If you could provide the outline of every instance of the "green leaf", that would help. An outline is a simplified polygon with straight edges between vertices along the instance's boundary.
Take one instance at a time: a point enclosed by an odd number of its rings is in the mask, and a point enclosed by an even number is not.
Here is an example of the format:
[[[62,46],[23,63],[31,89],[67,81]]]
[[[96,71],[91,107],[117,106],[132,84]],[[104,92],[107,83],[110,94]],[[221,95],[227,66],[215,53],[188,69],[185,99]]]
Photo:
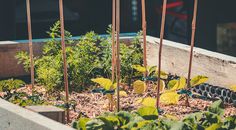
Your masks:
[[[86,123],[92,119],[86,118],[80,118],[78,122],[77,123],[77,128],[79,128],[81,130],[86,130]]]
[[[107,90],[110,90],[113,84],[111,80],[106,78],[98,78],[94,79],[90,79],[94,82],[97,83],[102,87]]]
[[[108,121],[107,119],[103,117],[98,117],[100,118],[96,118],[91,120],[86,123],[86,129],[89,130],[112,130],[114,129],[113,126],[112,122]]]
[[[217,123],[221,123],[221,121],[222,117],[220,115],[207,111],[206,112],[202,112],[204,118],[202,118],[202,120],[201,125],[205,128],[209,127],[213,124]]]
[[[156,71],[157,70],[157,66],[149,66],[147,67],[148,69],[148,75],[149,75]]]
[[[221,115],[225,114],[224,113],[223,105],[223,101],[221,100],[217,100],[219,101],[216,101],[212,104],[211,105],[208,109],[208,111],[209,111],[216,114]]]
[[[180,96],[180,95],[176,93],[178,92],[168,92],[168,91],[164,93],[160,96],[160,102],[166,105],[177,104],[178,104],[178,103]]]
[[[145,92],[147,87],[145,83],[146,82],[140,81],[142,80],[138,80],[133,83],[134,93],[141,94]]]
[[[175,121],[173,121],[167,118],[162,118],[164,119],[158,120],[157,124],[158,122],[158,129],[163,130],[170,130],[173,124],[177,122]]]
[[[112,123],[113,127],[116,126],[120,126],[120,119],[119,121],[118,117],[114,116],[109,116],[104,118],[106,119],[106,120]]]
[[[210,126],[204,129],[207,130],[218,130],[216,129],[220,128],[221,124],[219,123],[215,123]]]
[[[160,77],[162,79],[167,79],[168,78],[168,74],[166,72],[162,71],[159,72],[161,72]],[[157,69],[155,75],[158,76],[158,71]]]
[[[120,98],[121,97],[127,97],[129,95],[124,91],[119,91]]]
[[[143,120],[143,121],[138,122],[134,125],[136,126],[131,129],[132,130],[138,130],[142,128],[146,125],[150,123],[152,121],[147,120]]]
[[[204,129],[204,127],[199,124],[201,123],[199,123],[203,118],[204,116],[202,112],[198,112],[190,114],[189,114],[183,118],[185,119],[181,120],[187,125],[191,127],[191,128],[195,130],[200,129]]]
[[[183,122],[179,121],[175,122],[172,124],[172,125],[170,130],[191,130],[192,128]]]
[[[236,92],[236,85],[233,85],[229,88],[233,91]]]
[[[156,98],[148,97],[144,98],[142,98],[138,100],[137,101],[138,104],[142,104],[143,106],[154,107],[156,106],[156,100],[157,102]]]
[[[19,105],[23,107],[26,107],[27,105],[27,101],[26,100],[22,100]]]
[[[141,73],[145,73],[146,72],[146,68],[140,65],[132,65],[132,68],[136,70]]]
[[[124,125],[128,124],[130,121],[132,117],[132,115],[128,112],[125,111],[121,111],[116,114],[116,115],[120,121],[121,124]]]
[[[205,83],[208,79],[208,77],[199,75],[200,76],[197,76],[192,79],[191,79],[190,83],[191,87],[194,87],[203,83]]]
[[[173,87],[177,84],[178,80],[174,79],[174,80],[169,81],[167,85],[168,86],[168,90],[169,89],[175,88]]]
[[[165,89],[165,81],[164,80],[160,80],[160,92],[163,92]],[[155,89],[159,86],[155,85],[156,86]]]
[[[178,117],[174,115],[168,114],[166,114],[163,116],[171,120],[177,121],[178,119]]]
[[[169,90],[177,90],[182,89],[186,87],[186,79],[184,77],[180,77],[180,79],[179,80],[175,80],[171,81],[168,83],[168,87],[172,89]]]
[[[147,107],[142,107],[137,110],[137,113],[145,119],[148,120],[156,120],[158,116],[158,112],[156,108],[155,107],[145,106]]]
[[[158,125],[156,121],[151,121],[147,122],[143,125],[140,126],[139,124],[140,128],[137,129],[140,130],[158,130]],[[141,122],[142,122],[142,121],[141,120]]]
[[[124,130],[130,130],[135,127],[136,127],[138,122],[143,121],[144,121],[144,118],[140,116],[137,114],[133,114],[131,120],[128,124],[122,126],[121,129]]]
[[[236,122],[236,115],[233,115],[233,116],[225,118],[224,122],[223,123],[222,128],[229,129],[236,129],[236,124],[235,126]]]

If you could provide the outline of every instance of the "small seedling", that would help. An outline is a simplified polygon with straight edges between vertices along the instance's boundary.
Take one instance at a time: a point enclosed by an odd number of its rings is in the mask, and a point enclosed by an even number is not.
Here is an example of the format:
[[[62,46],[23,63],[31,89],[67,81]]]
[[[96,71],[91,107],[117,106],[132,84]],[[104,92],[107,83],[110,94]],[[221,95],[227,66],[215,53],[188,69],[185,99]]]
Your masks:
[[[97,78],[95,79],[90,79],[94,82],[98,84],[99,84],[99,88],[94,89],[93,91],[92,89],[92,92],[97,93],[101,93],[106,96],[109,101],[108,108],[109,106],[110,111],[112,111],[114,106],[115,106],[116,102],[113,97],[114,94],[116,94],[115,90],[117,85],[116,83],[111,83],[113,82],[109,79],[105,78]],[[126,92],[121,90],[119,93],[121,97],[124,96],[128,96]]]

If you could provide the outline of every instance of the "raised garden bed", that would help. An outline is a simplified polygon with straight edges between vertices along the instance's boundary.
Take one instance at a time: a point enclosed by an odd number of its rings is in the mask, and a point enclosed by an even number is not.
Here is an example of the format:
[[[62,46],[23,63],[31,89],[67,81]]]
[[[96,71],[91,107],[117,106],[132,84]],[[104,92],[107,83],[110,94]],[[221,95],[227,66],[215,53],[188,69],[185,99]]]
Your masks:
[[[42,55],[35,57],[35,66],[36,80],[38,84],[33,89],[31,85],[25,85],[25,83],[17,80],[7,80],[1,81],[1,95],[3,98],[21,106],[49,104],[64,108],[70,108],[70,121],[75,121],[82,117],[87,118],[94,118],[105,112],[114,111],[116,108],[113,101],[116,101],[116,96],[110,96],[116,93],[110,80],[111,76],[110,67],[111,69],[111,51],[110,36],[103,38],[100,37],[93,32],[88,33],[77,41],[71,41],[69,33],[67,31],[67,43],[72,43],[67,45],[68,64],[68,69],[70,88],[69,104],[65,104],[65,92],[63,91],[63,76],[62,71],[60,45],[54,36],[59,36],[57,29],[59,25],[57,22],[49,34],[54,37],[44,44],[42,51]],[[216,102],[216,106],[217,112],[209,111],[208,112],[214,113],[210,115],[225,119],[230,116],[234,119],[236,114],[235,101],[236,103],[234,88],[229,87],[235,83],[236,69],[236,58],[196,48],[195,51],[193,66],[193,76],[202,75],[196,78],[192,78],[198,83],[191,85],[191,88],[185,88],[186,84],[187,64],[188,54],[188,46],[181,44],[168,41],[164,41],[163,52],[163,71],[168,72],[163,79],[161,103],[159,111],[155,110],[159,113],[158,117],[173,117],[175,121],[184,119],[184,116],[192,113],[205,111],[215,100],[223,99],[225,114],[222,113],[221,102]],[[155,106],[156,88],[156,76],[157,54],[159,45],[156,41],[159,39],[147,36],[148,64],[152,69],[147,78],[143,77],[142,56],[141,37],[124,38],[125,43],[122,43],[121,52],[121,86],[122,91],[120,100],[121,110],[129,112],[135,111],[143,106]],[[27,52],[19,52],[16,58],[23,64],[25,69],[29,71],[29,58]],[[190,106],[186,106],[186,95],[188,95]],[[166,96],[163,98],[163,94],[167,94],[170,90],[170,97]],[[98,77],[105,77],[108,79],[95,79]],[[205,126],[203,127],[209,127],[215,123]],[[146,103],[142,102],[147,99]],[[95,89],[97,85],[99,89]],[[135,83],[139,84],[136,87]],[[155,112],[154,116],[157,116]],[[208,85],[213,84],[214,86]],[[198,94],[192,93],[197,92]]]

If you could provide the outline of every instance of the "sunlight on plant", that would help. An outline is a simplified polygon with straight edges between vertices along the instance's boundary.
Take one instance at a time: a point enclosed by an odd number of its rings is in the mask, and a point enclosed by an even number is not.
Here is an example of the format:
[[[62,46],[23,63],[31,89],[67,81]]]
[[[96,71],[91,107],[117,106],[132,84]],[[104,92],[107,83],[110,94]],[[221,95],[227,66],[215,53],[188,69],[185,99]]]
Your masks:
[[[156,98],[148,97],[144,98],[141,98],[136,101],[136,104],[140,104],[144,106],[146,106],[155,107],[156,105]]]
[[[115,83],[114,85],[111,80],[106,78],[98,78],[94,79],[90,79],[94,82],[97,83],[102,87],[107,90],[114,89],[115,89],[116,85],[115,87]]]
[[[168,84],[168,88],[171,90],[178,90],[182,89],[186,87],[186,78],[182,77],[179,78],[181,79],[175,80],[171,80]]]
[[[166,92],[162,94],[161,94],[160,98],[160,102],[166,105],[178,104],[178,103],[180,96],[180,95],[176,93],[178,92]]]
[[[141,94],[145,92],[147,88],[146,84],[144,84],[146,83],[140,80],[138,80],[133,83],[134,93]]]
[[[190,83],[191,87],[193,87],[201,84],[206,82],[208,79],[208,77],[199,75],[200,76],[197,76],[193,78],[192,78]]]
[[[236,92],[236,85],[233,85],[229,88],[232,90],[235,92]]]

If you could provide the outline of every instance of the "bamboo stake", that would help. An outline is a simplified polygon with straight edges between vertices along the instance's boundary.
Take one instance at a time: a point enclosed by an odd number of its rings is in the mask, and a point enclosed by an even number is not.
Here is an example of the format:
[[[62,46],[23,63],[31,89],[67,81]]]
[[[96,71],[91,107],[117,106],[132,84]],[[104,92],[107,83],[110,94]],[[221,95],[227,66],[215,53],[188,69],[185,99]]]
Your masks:
[[[116,25],[116,0],[112,0],[112,82],[114,82],[115,76],[115,39]]]
[[[146,67],[146,73],[145,71],[144,77],[147,77],[147,61],[146,46],[146,11],[145,4],[145,0],[142,0],[142,24],[143,38],[143,62],[145,69]]]
[[[30,0],[26,0],[27,12],[27,18],[28,32],[29,46],[29,50],[30,54],[29,52],[30,59],[30,63],[31,69],[30,67],[31,71],[31,83],[32,87],[31,90],[33,95],[34,81],[35,81],[34,76],[34,65],[33,52],[32,37],[32,32],[31,21],[31,17],[30,4]]]
[[[119,89],[120,85],[120,45],[119,41],[120,42],[119,38],[120,36],[119,37],[120,29],[120,0],[116,0],[116,75],[117,89],[116,87],[117,95],[117,110],[119,113],[120,109],[120,98],[119,91],[120,87]]]
[[[194,9],[192,23],[192,27],[191,42],[190,55],[189,59],[189,63],[188,76],[187,83],[187,87],[190,87],[191,86],[190,83],[191,74],[192,66],[193,52],[195,40],[196,24],[197,15],[198,1],[199,0],[195,0],[194,3]],[[186,96],[186,105],[189,106],[190,106],[188,99],[188,96]]]
[[[65,42],[65,36],[64,32],[65,34],[64,25],[64,21],[63,6],[63,0],[59,0],[60,17],[61,33],[61,38],[62,54],[63,63],[64,71],[64,82],[66,97],[66,106],[67,106],[66,110],[67,114],[66,113],[67,119],[67,124],[70,120],[68,104],[69,106],[69,93],[68,82],[67,67],[66,57]]]
[[[161,62],[162,52],[162,48],[164,33],[165,22],[166,12],[166,8],[167,0],[163,0],[163,4],[162,17],[161,29],[160,36],[160,41],[159,52],[158,67],[158,81],[157,85],[158,83],[157,90],[157,99],[156,106],[158,110],[159,107],[160,98],[159,100],[160,97],[160,84],[161,78],[160,80],[161,72]]]
[[[112,0],[112,83],[114,83],[115,77],[115,63],[116,59],[115,56],[116,58],[115,49],[115,38],[116,24],[115,26],[116,20],[115,22],[116,18],[116,0]],[[110,111],[113,111],[113,105],[112,101],[109,101],[109,107]],[[113,100],[113,94],[111,97],[111,100]]]

